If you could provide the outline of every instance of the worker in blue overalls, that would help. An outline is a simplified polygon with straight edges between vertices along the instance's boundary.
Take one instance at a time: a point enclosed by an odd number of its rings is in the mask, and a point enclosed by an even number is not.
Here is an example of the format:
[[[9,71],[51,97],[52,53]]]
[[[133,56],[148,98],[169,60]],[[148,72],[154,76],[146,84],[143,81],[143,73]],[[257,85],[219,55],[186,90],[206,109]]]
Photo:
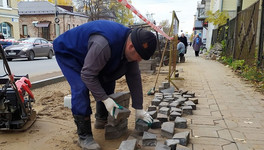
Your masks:
[[[91,121],[90,116],[92,112],[90,105],[89,90],[96,99],[95,128],[102,129],[107,122],[107,118],[108,114],[113,115],[114,108],[120,108],[108,95],[114,93],[115,85],[115,81],[124,75],[126,76],[126,80],[132,97],[132,107],[136,109],[136,119],[141,119],[151,124],[153,120],[151,116],[143,110],[143,99],[141,77],[138,62],[142,60],[142,59],[147,60],[154,54],[157,42],[156,37],[152,32],[139,28],[133,29],[133,30],[115,22],[103,20],[99,20],[97,21],[92,21],[72,29],[64,33],[54,40],[53,45],[57,62],[71,87],[72,101],[72,111],[75,123],[77,127],[77,131],[79,138],[79,144],[84,149],[100,149],[100,146],[94,141],[91,128]]]

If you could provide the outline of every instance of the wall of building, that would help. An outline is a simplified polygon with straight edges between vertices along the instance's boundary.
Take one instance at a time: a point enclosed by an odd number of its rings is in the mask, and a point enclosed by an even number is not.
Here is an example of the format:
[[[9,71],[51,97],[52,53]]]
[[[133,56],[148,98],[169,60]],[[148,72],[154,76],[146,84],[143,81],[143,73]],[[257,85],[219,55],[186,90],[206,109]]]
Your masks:
[[[18,12],[17,1],[15,0],[11,0],[11,8],[5,7],[0,7],[0,23],[6,22],[7,23],[12,26],[11,27],[12,33],[11,38],[18,39],[19,39],[20,35],[19,37],[19,17]]]
[[[50,37],[46,40],[50,40],[53,41],[56,37],[55,23],[54,19],[54,15],[53,14],[51,15],[21,15],[19,20],[20,24],[19,29],[21,34],[23,34],[23,25],[27,25],[28,29],[28,34],[32,37],[42,37],[42,28],[40,27],[35,27],[32,22],[34,21],[43,22],[50,22],[49,27],[49,31]],[[65,32],[68,30],[68,25],[69,23],[71,30],[74,26],[75,27],[87,22],[87,18],[78,16],[68,15],[59,15],[58,17],[60,20],[59,24],[60,28],[60,34],[64,33]]]

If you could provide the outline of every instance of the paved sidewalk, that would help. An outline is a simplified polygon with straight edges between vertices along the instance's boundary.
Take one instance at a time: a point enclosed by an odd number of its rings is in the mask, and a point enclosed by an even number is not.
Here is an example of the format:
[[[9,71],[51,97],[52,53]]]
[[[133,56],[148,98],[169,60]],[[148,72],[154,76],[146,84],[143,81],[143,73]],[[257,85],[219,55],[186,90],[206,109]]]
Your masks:
[[[196,96],[199,100],[199,104],[197,106],[197,110],[193,111],[193,115],[188,115],[188,127],[191,131],[189,148],[193,150],[264,150],[264,96],[257,92],[255,92],[251,85],[247,84],[234,74],[231,69],[216,61],[206,60],[201,57],[195,57],[193,50],[189,47],[185,63],[177,64],[177,69],[180,70],[180,77],[182,77],[186,80],[182,80],[184,89],[195,92]]]

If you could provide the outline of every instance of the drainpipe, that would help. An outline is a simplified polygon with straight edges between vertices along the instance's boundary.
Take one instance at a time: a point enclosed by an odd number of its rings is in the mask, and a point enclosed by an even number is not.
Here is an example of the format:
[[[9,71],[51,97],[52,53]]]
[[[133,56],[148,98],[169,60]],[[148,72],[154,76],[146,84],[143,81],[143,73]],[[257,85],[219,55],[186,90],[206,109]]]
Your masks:
[[[220,10],[222,13],[223,9],[223,6],[224,0],[221,0],[221,5]]]

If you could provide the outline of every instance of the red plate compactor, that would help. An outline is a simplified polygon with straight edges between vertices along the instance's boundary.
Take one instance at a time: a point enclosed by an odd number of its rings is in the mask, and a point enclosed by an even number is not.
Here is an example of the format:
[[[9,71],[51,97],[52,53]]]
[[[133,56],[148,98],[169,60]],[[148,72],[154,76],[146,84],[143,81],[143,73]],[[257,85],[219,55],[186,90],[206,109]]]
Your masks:
[[[28,78],[28,75],[18,76],[16,76],[12,74],[5,56],[5,52],[0,44],[1,57],[2,55],[3,63],[3,68],[6,74],[1,76],[0,77],[0,130],[17,131],[24,131],[28,129],[35,122],[36,118],[36,111],[33,110],[32,105],[32,104],[35,100],[34,101],[34,96],[31,91],[30,88],[31,88],[31,84]]]

